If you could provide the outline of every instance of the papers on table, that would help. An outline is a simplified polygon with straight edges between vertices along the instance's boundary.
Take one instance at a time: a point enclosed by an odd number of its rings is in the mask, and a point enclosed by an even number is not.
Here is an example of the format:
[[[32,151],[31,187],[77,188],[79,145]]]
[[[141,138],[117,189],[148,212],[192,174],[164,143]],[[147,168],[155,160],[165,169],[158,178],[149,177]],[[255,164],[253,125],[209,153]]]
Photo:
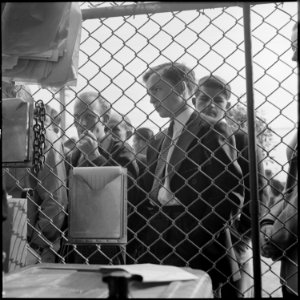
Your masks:
[[[118,270],[122,269],[130,273],[130,274],[134,274],[142,276],[144,282],[164,282],[173,281],[192,280],[196,280],[200,278],[186,271],[179,267],[171,266],[167,265],[145,264],[136,264],[134,265],[128,265],[108,266],[104,266],[106,267],[99,270],[106,270],[110,269],[113,271],[114,269]]]
[[[7,81],[14,81],[23,83],[38,84],[44,87],[61,87],[65,85],[76,85],[77,81],[79,51],[82,17],[80,8],[78,3],[74,2],[51,2],[11,3],[7,2],[2,15],[2,80]]]

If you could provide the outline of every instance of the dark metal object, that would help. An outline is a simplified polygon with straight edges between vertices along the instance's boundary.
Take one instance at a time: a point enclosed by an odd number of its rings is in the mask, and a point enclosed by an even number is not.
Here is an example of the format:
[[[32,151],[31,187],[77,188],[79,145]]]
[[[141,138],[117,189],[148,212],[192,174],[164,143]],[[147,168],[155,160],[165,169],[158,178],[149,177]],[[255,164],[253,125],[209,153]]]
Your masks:
[[[129,290],[129,283],[132,281],[136,281],[141,282],[142,280],[142,276],[138,275],[131,274],[127,272],[124,270],[113,271],[112,272],[108,274],[103,276],[103,282],[107,283],[108,285],[109,290],[109,294],[108,298],[121,299],[128,298]]]
[[[254,283],[254,298],[261,298],[261,291],[262,287],[261,282],[261,275],[260,246],[259,235],[260,231],[259,224],[259,205],[257,169],[256,152],[256,142],[255,121],[254,106],[253,83],[252,47],[251,40],[251,28],[250,7],[250,3],[248,2],[243,5],[244,27],[245,53],[246,71],[246,80],[247,102],[248,133],[249,153],[250,186],[251,204],[251,226],[253,251]]]
[[[42,100],[38,100],[35,104],[35,108],[34,117],[35,123],[33,127],[34,136],[33,145],[33,172],[36,176],[44,163],[45,159],[44,153],[45,143],[45,133],[46,133],[44,125],[46,114],[45,108],[44,104]]]

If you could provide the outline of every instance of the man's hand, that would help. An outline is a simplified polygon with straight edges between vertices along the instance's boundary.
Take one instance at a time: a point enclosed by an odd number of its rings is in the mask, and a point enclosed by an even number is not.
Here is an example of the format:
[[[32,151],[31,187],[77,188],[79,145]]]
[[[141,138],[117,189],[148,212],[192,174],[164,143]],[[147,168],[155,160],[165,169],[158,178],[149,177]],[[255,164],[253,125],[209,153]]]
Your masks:
[[[92,161],[93,160],[100,156],[100,154],[98,150],[98,142],[96,137],[90,130],[86,130],[83,134],[81,134],[79,138],[79,142],[77,144],[78,149],[84,154],[86,158]]]

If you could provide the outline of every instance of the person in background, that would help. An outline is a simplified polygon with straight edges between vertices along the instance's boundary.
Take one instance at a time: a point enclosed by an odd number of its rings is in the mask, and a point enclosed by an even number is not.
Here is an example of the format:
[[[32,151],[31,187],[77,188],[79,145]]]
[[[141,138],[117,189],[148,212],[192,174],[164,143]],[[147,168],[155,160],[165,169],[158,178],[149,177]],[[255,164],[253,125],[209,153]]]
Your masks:
[[[187,266],[207,271],[211,278],[215,295],[220,295],[220,286],[233,272],[231,261],[231,257],[233,253],[229,235],[226,231],[226,224],[234,217],[243,201],[243,187],[240,183],[241,171],[236,159],[236,153],[230,129],[226,123],[217,123],[210,117],[198,113],[189,104],[196,88],[194,72],[184,64],[178,63],[166,63],[150,68],[143,77],[150,98],[150,102],[161,117],[170,121],[168,128],[156,135],[149,145],[147,153],[147,163],[150,171],[145,173],[144,180],[145,192],[149,194],[149,207],[150,215],[143,239],[146,250],[139,260],[140,263],[155,263],[179,266]]]
[[[58,258],[56,254],[60,250],[62,239],[62,228],[65,221],[68,201],[67,194],[67,184],[62,145],[56,134],[53,130],[52,126],[47,126],[45,133],[45,148],[43,151],[45,157],[45,161],[42,167],[36,175],[32,169],[20,168],[8,168],[4,175],[6,187],[8,194],[15,198],[23,198],[26,190],[31,189],[33,193],[30,197],[27,193],[27,212],[28,218],[27,239],[30,247],[36,252],[37,257],[32,260],[40,259],[41,262],[50,263],[57,262]],[[24,85],[16,85],[12,83],[8,84],[6,83],[2,91],[2,97],[14,98],[16,97],[28,102],[34,102],[29,88]],[[28,261],[29,264],[33,261]]]
[[[133,186],[130,187],[129,198],[128,226],[128,242],[126,246],[126,255],[127,253],[126,262],[127,264],[136,263],[136,259],[139,247],[139,242],[136,233],[139,229],[142,224],[141,212],[139,208],[135,209],[139,204],[138,192],[140,187],[139,186],[139,177],[141,173],[143,167],[137,157],[135,155],[135,160],[137,164],[138,169],[138,173],[133,183]],[[105,127],[105,133],[108,138],[112,138],[123,143],[126,147],[134,155],[134,149],[129,145],[128,140],[132,137],[133,131],[133,127],[131,122],[128,116],[116,112],[110,113],[110,117]]]
[[[244,204],[241,210],[241,216],[236,221],[234,225],[231,229],[231,236],[236,256],[240,267],[241,279],[234,281],[231,276],[229,282],[222,287],[222,296],[243,297],[253,297],[253,279],[252,260],[253,254],[251,248],[251,222],[250,203],[251,199],[250,194],[250,177],[248,143],[248,134],[241,129],[233,131],[238,152],[238,162],[241,167],[243,175],[242,177],[245,187],[245,193]],[[199,90],[195,94],[193,101],[196,110],[212,117],[219,121],[225,121],[226,113],[230,108],[231,87],[224,79],[216,75],[210,75],[200,79],[198,83]],[[257,147],[258,176],[259,200],[267,206],[268,200],[267,190],[263,188],[267,185],[263,176],[264,172],[262,161],[263,155],[259,147]]]
[[[52,130],[56,133],[57,137],[57,139],[61,139],[64,137],[62,144],[64,152],[65,155],[69,153],[76,145],[77,140],[75,136],[70,138],[62,134],[62,118],[61,114],[59,114],[57,110],[52,107],[48,102],[45,106],[46,110],[45,127],[51,126]]]
[[[149,128],[145,127],[141,127],[136,129],[133,135],[133,148],[135,152],[136,156],[141,162],[146,163],[146,156],[147,148],[151,139],[152,139],[154,135],[153,131]]]
[[[298,133],[296,133],[288,146],[286,152],[289,164],[288,174],[284,193],[284,197],[279,199],[277,203],[268,210],[262,218],[260,223],[261,227],[261,245],[262,255],[275,261],[280,260],[281,264],[280,280],[282,285],[282,290],[283,298],[290,299],[298,299],[299,296],[298,291],[298,230],[299,225],[298,220],[298,166],[297,162],[298,158]],[[294,26],[292,31],[291,46],[293,53],[292,60],[298,62],[298,33],[299,21]]]
[[[119,113],[113,112],[115,113],[111,113],[110,118],[106,125],[105,129],[105,133],[109,135],[110,134],[111,134],[117,139],[123,142],[127,141],[132,135],[133,131],[133,127],[129,118],[127,115],[124,116]]]
[[[68,167],[68,172],[73,167],[113,166],[120,166],[127,168],[128,182],[128,198],[129,204],[135,196],[134,187],[134,183],[138,173],[138,169],[134,155],[128,144],[118,140],[112,135],[107,136],[105,132],[105,127],[110,117],[110,104],[97,92],[90,91],[79,94],[75,101],[74,112],[75,125],[79,139],[75,148],[67,155]],[[107,264],[112,260],[116,265],[122,262],[119,252],[119,247],[115,246],[101,246],[101,250],[104,254],[100,253],[97,249],[96,245],[78,245],[77,250],[81,255],[73,252],[74,256],[70,262],[79,263],[83,263],[86,261],[82,257],[88,258],[90,264]],[[130,206],[127,213],[130,214]]]

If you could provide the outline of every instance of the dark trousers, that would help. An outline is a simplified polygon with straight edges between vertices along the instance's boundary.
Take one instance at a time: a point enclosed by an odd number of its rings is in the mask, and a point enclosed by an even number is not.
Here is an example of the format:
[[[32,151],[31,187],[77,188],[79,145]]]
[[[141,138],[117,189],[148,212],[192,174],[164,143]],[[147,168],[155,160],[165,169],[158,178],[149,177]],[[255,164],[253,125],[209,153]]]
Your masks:
[[[215,291],[219,288],[221,282],[226,282],[229,269],[230,268],[227,264],[227,260],[222,258],[226,251],[220,242],[212,241],[215,253],[208,251],[201,246],[210,243],[211,235],[207,237],[199,236],[195,230],[199,224],[198,220],[192,218],[185,211],[184,206],[167,206],[160,211],[153,209],[148,226],[145,228],[142,240],[146,246],[142,255],[140,255],[138,262],[143,263],[163,264],[184,267],[188,266],[192,268],[199,269],[207,272],[212,279],[213,287]]]

